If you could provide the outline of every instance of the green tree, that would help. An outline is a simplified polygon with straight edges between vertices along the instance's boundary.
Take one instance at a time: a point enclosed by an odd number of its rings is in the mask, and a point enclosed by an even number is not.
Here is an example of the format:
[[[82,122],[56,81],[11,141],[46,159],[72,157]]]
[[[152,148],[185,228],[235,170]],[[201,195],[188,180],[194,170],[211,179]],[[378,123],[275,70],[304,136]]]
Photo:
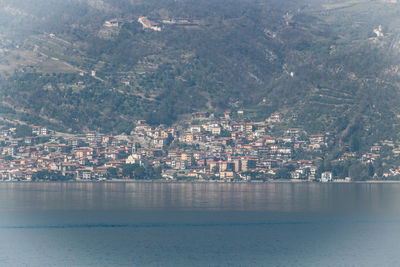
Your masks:
[[[118,178],[119,174],[118,176],[118,169],[114,167],[109,167],[108,169],[107,167],[107,172],[106,177],[110,179],[114,178]]]
[[[138,164],[134,164],[133,178],[138,179],[143,179],[147,178],[147,174],[146,169],[142,166],[141,166]]]
[[[354,180],[365,180],[371,177],[370,174],[370,170],[369,165],[366,166],[362,164],[359,162],[354,162],[349,168],[349,176]]]
[[[30,136],[32,136],[32,128],[26,125],[18,125],[16,128],[15,132],[14,137],[19,138]]]
[[[218,173],[219,171],[219,165],[218,167],[217,165],[213,167],[212,170],[213,173]]]
[[[382,178],[383,177],[384,169],[382,161],[379,157],[374,163],[374,166],[375,172],[379,178]]]
[[[34,173],[32,176],[32,180],[35,181],[64,181],[68,180],[73,179],[73,175],[63,175],[61,172],[44,170],[43,171],[39,171]]]
[[[372,163],[369,163],[368,166],[368,178],[372,178],[373,177],[375,173],[375,169]]]
[[[350,147],[353,152],[359,152],[360,146],[359,138],[355,135],[354,134],[351,138],[350,143]]]
[[[290,165],[286,166],[281,167],[276,173],[275,178],[276,179],[290,179],[291,177],[290,172],[295,170],[294,166]]]
[[[135,167],[133,164],[125,164],[122,168],[122,176],[125,177],[133,178]]]

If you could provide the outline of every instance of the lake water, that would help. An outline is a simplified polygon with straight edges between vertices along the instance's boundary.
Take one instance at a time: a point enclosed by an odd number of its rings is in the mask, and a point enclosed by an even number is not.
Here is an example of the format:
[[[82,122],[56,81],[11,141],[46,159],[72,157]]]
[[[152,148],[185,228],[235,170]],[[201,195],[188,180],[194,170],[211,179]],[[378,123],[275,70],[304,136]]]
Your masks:
[[[206,183],[0,183],[0,266],[400,266],[400,184],[344,184],[288,183],[233,184]]]

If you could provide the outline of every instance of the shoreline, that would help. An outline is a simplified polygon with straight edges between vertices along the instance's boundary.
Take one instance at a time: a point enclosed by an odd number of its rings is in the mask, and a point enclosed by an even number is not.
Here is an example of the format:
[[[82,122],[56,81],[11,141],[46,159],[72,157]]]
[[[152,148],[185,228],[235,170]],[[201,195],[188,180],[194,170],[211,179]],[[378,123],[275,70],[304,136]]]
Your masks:
[[[81,180],[59,181],[18,181],[8,180],[0,181],[0,184],[13,183],[34,183],[32,184],[41,183],[100,183],[98,184],[107,183],[144,183],[171,184],[282,184],[286,183],[295,184],[396,184],[400,183],[400,180],[377,180],[355,181],[349,181],[347,182],[343,181],[321,182],[317,181],[299,180],[278,180],[256,181],[232,181],[210,180],[159,180],[157,179],[141,180],[111,179],[113,180]]]

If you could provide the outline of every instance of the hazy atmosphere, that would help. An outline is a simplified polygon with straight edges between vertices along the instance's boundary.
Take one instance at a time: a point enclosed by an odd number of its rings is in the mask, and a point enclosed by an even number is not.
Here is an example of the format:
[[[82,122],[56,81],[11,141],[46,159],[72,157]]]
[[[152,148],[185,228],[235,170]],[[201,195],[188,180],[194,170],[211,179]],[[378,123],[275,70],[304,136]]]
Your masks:
[[[0,241],[0,265],[69,266],[188,266],[394,266],[399,264],[396,239],[399,235],[397,199],[400,177],[400,4],[397,0],[81,0],[0,0],[0,201],[0,235],[13,242],[9,245]]]

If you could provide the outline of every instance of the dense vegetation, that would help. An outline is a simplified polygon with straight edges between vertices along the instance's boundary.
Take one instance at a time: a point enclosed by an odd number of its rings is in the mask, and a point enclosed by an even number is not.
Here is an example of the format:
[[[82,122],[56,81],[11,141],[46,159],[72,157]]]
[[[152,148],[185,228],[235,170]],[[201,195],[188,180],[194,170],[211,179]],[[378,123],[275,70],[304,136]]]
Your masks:
[[[281,111],[287,117],[295,115],[297,119],[291,120],[286,127],[302,127],[309,133],[333,132],[335,144],[357,150],[378,140],[397,138],[399,106],[398,72],[400,5],[378,1],[338,2],[304,0],[300,1],[210,0],[152,1],[100,1],[17,0],[10,3],[0,0],[1,47],[8,50],[0,54],[1,88],[0,112],[4,118],[46,125],[59,130],[78,132],[88,129],[99,129],[105,132],[130,132],[135,120],[144,118],[153,124],[172,124],[183,115],[200,109],[218,113],[226,109],[246,109],[258,119],[266,119],[272,112]],[[136,19],[143,14],[161,25],[162,31],[144,30]],[[163,20],[182,18],[191,22],[187,26],[163,24]],[[114,18],[120,19],[117,30],[103,27],[104,22]],[[377,36],[373,29],[379,29],[380,24],[382,36]],[[90,75],[92,70],[96,71],[95,78]]]

